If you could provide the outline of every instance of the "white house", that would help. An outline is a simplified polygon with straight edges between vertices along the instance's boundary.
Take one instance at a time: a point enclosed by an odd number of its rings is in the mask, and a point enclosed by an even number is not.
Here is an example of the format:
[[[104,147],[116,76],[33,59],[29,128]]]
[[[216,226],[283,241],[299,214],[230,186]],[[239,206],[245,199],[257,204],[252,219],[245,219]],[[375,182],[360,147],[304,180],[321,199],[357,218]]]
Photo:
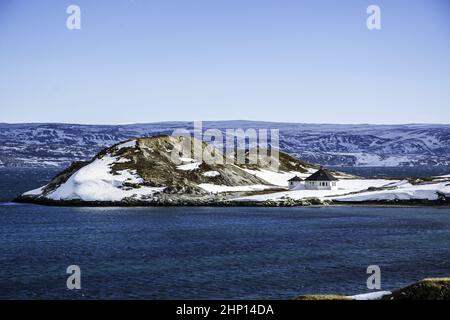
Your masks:
[[[305,180],[305,189],[310,190],[337,190],[338,186],[337,188],[338,179],[333,176],[329,171],[321,167],[319,170],[307,178]]]
[[[288,186],[290,190],[296,189],[300,189],[301,188],[300,186],[304,187],[303,186],[303,179],[297,176],[294,176],[294,177],[288,180]]]

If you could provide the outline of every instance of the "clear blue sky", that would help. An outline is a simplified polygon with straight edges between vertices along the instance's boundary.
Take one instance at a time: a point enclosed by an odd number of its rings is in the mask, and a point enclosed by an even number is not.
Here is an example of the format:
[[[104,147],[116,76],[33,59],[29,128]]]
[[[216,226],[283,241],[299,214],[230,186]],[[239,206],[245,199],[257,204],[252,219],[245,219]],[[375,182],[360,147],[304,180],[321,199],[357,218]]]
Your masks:
[[[445,0],[327,0],[116,0],[0,0],[0,122],[59,122],[108,124],[173,120],[212,120],[235,119],[322,123],[450,123],[450,3]],[[66,7],[75,3],[81,7],[82,30],[72,32],[66,28]],[[370,31],[366,28],[366,7],[374,3],[381,7],[382,30]]]

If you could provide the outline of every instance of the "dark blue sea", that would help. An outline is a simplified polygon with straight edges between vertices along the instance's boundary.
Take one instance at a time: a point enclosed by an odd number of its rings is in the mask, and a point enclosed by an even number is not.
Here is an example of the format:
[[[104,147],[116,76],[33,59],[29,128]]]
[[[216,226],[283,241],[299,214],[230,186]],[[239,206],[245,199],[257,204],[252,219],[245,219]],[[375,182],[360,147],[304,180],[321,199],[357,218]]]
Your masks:
[[[8,202],[20,192],[40,186],[55,174],[57,170],[36,170],[0,169],[0,295],[0,299],[63,299],[92,299],[96,298],[135,299],[288,299],[300,294],[321,293],[337,293],[352,294],[368,292],[366,268],[370,265],[380,265],[382,289],[387,290],[407,285],[425,277],[450,276],[450,210],[446,208],[365,208],[352,207],[304,208],[69,208],[16,204]],[[66,285],[66,267],[77,264],[81,269],[81,290],[67,290]]]

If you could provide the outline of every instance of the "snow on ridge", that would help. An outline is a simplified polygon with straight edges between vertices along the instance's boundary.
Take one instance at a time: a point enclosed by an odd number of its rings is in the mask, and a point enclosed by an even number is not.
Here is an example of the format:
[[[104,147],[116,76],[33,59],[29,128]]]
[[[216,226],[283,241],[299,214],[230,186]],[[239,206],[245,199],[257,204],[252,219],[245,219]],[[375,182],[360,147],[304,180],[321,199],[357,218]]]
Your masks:
[[[131,140],[120,144],[115,147],[119,150],[123,148],[136,148],[136,146],[137,140]]]

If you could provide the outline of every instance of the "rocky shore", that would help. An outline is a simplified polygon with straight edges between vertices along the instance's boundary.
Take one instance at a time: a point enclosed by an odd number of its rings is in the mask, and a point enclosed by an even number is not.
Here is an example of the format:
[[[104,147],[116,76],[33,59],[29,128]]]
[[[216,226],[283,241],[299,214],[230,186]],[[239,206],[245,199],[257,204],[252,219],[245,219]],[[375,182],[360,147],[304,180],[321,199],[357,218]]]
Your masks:
[[[358,206],[365,207],[369,206],[384,207],[446,207],[450,206],[450,198],[438,201],[424,200],[371,201],[359,202],[347,202],[328,200],[322,200],[317,198],[301,199],[296,199],[288,198],[280,200],[252,201],[239,201],[227,195],[207,196],[193,196],[189,195],[173,197],[156,197],[153,199],[142,200],[131,198],[118,201],[88,201],[75,199],[71,200],[54,200],[46,198],[39,198],[29,197],[22,195],[13,200],[13,202],[53,206],[94,207],[138,207],[161,206],[182,206],[215,207],[312,207],[335,206]]]
[[[377,292],[353,296],[341,295],[303,295],[295,298],[295,300],[450,300],[450,278],[426,278],[422,280],[406,287],[394,290],[391,292],[387,291],[381,292]]]

